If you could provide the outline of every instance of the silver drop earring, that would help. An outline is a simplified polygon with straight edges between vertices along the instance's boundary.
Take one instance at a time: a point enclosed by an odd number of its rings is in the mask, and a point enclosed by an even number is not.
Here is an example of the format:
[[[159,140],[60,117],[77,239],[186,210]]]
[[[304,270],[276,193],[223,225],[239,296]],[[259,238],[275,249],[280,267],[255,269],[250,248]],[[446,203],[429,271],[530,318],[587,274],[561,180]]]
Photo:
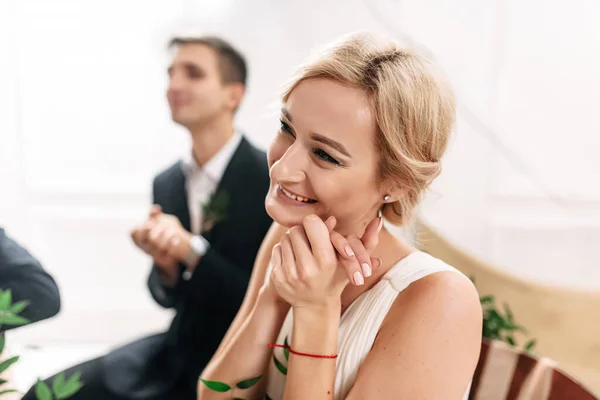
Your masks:
[[[391,196],[389,195],[385,195],[384,197],[384,201],[387,202],[389,202],[391,200]]]

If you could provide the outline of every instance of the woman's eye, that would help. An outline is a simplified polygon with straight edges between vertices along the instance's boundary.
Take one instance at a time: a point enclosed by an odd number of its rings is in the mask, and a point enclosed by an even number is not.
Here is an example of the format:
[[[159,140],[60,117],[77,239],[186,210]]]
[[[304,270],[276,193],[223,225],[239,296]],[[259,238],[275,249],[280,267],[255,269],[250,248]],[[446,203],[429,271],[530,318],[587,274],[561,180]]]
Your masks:
[[[280,131],[293,137],[294,137],[294,135],[291,128],[288,124],[281,120],[280,121]]]
[[[321,149],[317,148],[315,148],[314,150],[313,148],[313,153],[320,159],[326,162],[332,163],[332,164],[336,165],[340,165],[340,163],[326,152]]]

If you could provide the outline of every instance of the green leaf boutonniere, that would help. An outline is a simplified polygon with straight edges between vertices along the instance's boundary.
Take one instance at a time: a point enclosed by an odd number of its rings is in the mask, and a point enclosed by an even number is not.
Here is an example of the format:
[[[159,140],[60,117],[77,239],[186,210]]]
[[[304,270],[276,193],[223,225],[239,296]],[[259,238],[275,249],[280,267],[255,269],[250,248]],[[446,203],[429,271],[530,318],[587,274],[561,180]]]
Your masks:
[[[203,220],[202,231],[205,232],[209,231],[213,228],[215,224],[227,218],[226,212],[229,204],[229,197],[227,193],[223,191],[218,191],[213,193],[206,203],[202,204]]]

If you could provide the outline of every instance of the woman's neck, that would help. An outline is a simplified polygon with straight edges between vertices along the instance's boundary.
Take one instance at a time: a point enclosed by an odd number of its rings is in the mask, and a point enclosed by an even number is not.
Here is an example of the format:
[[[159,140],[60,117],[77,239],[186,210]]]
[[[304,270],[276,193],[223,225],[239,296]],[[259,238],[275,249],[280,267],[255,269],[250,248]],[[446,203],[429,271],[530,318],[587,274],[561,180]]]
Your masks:
[[[415,251],[415,248],[397,238],[383,227],[379,235],[379,243],[372,253],[371,257],[380,259],[382,263],[380,267],[373,270],[373,274],[369,277],[365,279],[365,284],[360,286],[349,283],[341,294],[342,313],[361,295],[375,286],[388,271],[402,259]]]

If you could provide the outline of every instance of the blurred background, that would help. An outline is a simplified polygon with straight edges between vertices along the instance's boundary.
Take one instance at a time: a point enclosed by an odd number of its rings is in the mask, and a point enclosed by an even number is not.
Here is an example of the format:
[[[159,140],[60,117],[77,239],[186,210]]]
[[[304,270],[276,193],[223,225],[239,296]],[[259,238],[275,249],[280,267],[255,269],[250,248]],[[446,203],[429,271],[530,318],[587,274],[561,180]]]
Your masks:
[[[62,289],[63,308],[58,317],[9,333],[10,342],[24,356],[15,369],[16,382],[25,389],[35,377],[46,375],[129,340],[166,327],[172,315],[153,302],[145,285],[151,261],[133,246],[128,233],[148,212],[152,176],[189,150],[188,133],[171,122],[165,94],[170,56],[165,46],[172,34],[193,31],[222,35],[247,56],[250,74],[248,90],[236,123],[256,145],[266,149],[279,125],[272,106],[278,99],[280,87],[312,49],[350,31],[372,29],[392,36],[439,61],[454,82],[459,101],[457,126],[443,172],[420,209],[420,218],[456,247],[508,273],[531,282],[585,292],[600,292],[600,156],[600,120],[596,117],[600,103],[600,3],[595,0],[552,1],[530,0],[295,0],[100,0],[0,0],[0,224],[42,261]],[[600,309],[588,317],[600,322]]]

